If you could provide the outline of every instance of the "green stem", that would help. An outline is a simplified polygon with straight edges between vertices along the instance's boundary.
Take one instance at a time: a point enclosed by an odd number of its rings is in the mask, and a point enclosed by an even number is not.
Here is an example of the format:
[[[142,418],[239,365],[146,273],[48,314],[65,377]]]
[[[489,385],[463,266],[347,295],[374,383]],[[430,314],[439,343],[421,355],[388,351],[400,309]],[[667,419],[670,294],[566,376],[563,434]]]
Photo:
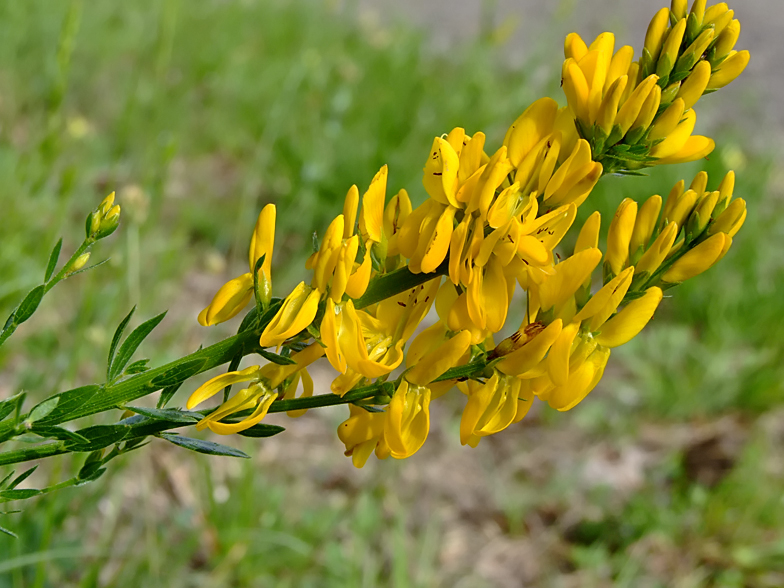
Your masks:
[[[22,449],[3,453],[0,453],[0,466],[23,462],[68,453],[65,442],[59,441],[41,445],[31,448]]]
[[[42,298],[56,285],[68,276],[67,272],[72,263],[80,256],[94,243],[94,239],[87,238],[72,255],[57,274],[44,284]],[[12,313],[7,322],[5,327],[0,332],[0,347],[13,334],[21,323],[17,321],[16,313],[18,309],[18,306]]]

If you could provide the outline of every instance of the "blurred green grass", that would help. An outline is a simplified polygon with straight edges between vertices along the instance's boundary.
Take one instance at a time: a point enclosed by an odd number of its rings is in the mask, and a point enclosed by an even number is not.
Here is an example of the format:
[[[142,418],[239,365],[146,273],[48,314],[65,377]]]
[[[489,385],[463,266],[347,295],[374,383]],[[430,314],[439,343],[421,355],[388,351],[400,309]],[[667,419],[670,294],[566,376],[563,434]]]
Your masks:
[[[750,202],[748,222],[720,266],[674,291],[644,335],[615,352],[605,384],[577,409],[564,415],[547,411],[471,453],[453,441],[458,402],[445,402],[443,432],[433,431],[430,454],[351,472],[332,433],[340,416],[309,417],[279,439],[242,445],[259,459],[240,465],[159,450],[135,453],[99,482],[23,505],[24,512],[0,518],[0,524],[18,530],[18,541],[0,535],[0,587],[43,586],[500,586],[524,555],[543,563],[534,585],[559,586],[555,571],[586,586],[619,585],[775,586],[783,571],[780,414],[783,269],[777,246],[783,233],[781,186],[769,182],[772,161],[767,154],[745,153],[745,130],[727,125],[711,130],[719,146],[709,162],[653,170],[647,179],[607,177],[590,198],[607,222],[621,199],[666,193],[676,181],[707,168],[714,187],[729,166],[739,172],[736,193]],[[112,257],[108,265],[63,285],[0,351],[0,394],[26,389],[34,400],[65,388],[98,380],[112,328],[134,303],[146,314],[173,309],[144,352],[159,364],[231,330],[199,331],[193,318],[223,280],[242,270],[248,237],[261,204],[274,201],[280,209],[275,265],[276,291],[298,279],[313,230],[323,229],[353,182],[363,190],[382,163],[390,164],[390,190],[405,187],[419,201],[421,166],[432,137],[458,125],[487,132],[491,144],[498,144],[509,122],[542,93],[558,97],[559,43],[543,49],[553,74],[546,83],[505,65],[505,47],[477,38],[445,55],[432,52],[423,30],[357,18],[356,5],[298,1],[85,3],[36,1],[0,4],[0,311],[5,312],[42,276],[47,253],[60,234],[71,247],[78,244],[83,218],[107,192],[116,189],[124,210],[124,226],[93,255]],[[539,475],[517,462],[547,444],[567,464],[587,446],[607,444],[618,453],[637,446],[644,430],[696,431],[723,418],[737,419],[746,436],[715,485],[699,483],[683,446],[658,441],[655,464],[631,496],[589,487],[569,468],[548,463]],[[426,478],[434,462],[464,469],[464,479],[454,495]],[[56,480],[78,465],[62,461],[35,475]],[[557,453],[558,439],[577,437],[571,454]],[[707,108],[727,108],[719,95],[706,98]],[[498,578],[482,570],[485,559],[503,572]],[[668,563],[665,573],[650,563],[658,558]],[[510,562],[489,549],[511,550]],[[460,551],[478,539],[487,546]]]

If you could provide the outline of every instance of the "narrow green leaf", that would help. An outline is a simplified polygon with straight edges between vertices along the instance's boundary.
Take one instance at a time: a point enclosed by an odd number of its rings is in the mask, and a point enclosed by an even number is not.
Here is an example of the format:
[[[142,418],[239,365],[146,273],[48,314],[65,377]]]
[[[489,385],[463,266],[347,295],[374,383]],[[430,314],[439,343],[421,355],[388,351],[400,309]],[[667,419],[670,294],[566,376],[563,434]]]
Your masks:
[[[354,404],[354,405],[364,409],[366,411],[370,413],[381,413],[385,412],[384,410],[372,405],[368,404],[356,403],[351,403]]]
[[[37,423],[38,427],[53,422],[63,422],[72,413],[83,406],[97,394],[102,388],[97,385],[89,385],[66,391],[51,398],[58,398],[59,402],[53,411],[44,418],[38,419]]]
[[[178,390],[182,384],[182,382],[178,382],[178,383],[165,387],[161,392],[157,405],[157,408],[160,409],[164,408]]]
[[[0,499],[11,500],[18,500],[27,499],[41,494],[42,492],[36,489],[13,489],[9,490],[4,490],[0,491]]]
[[[42,402],[33,408],[30,412],[26,420],[31,423],[34,423],[43,419],[51,413],[53,412],[60,402],[60,396],[54,396]]]
[[[69,273],[68,276],[71,277],[94,269],[107,263],[111,260],[108,258],[94,264],[74,271]]]
[[[174,444],[192,451],[209,455],[229,456],[234,457],[249,458],[250,456],[237,449],[209,441],[191,438],[172,433],[162,433],[160,437]]]
[[[73,485],[77,487],[94,481],[101,477],[106,471],[106,467],[104,467],[93,470],[89,475],[83,477],[80,475],[74,479],[74,483]]]
[[[107,364],[107,380],[110,380],[111,368],[116,350],[124,331],[131,319],[136,309],[135,304],[134,306],[125,318],[120,323],[116,329],[110,346]]]
[[[285,428],[280,426],[260,423],[238,433],[241,436],[255,438],[261,438],[274,436],[285,431]]]
[[[57,264],[61,250],[63,240],[61,237],[51,252],[48,262],[45,275],[44,282],[48,282],[53,274]]]
[[[4,419],[10,414],[16,410],[17,406],[23,398],[25,394],[23,393],[19,393],[3,401],[0,401],[0,422]]]
[[[125,340],[119,348],[116,355],[113,360],[110,367],[108,380],[111,381],[121,374],[124,369],[139,346],[158,324],[162,321],[166,314],[166,311],[146,321],[137,327]]]
[[[156,388],[164,388],[179,385],[188,378],[200,372],[206,362],[206,358],[189,360],[179,363],[169,370],[151,380],[150,385]]]
[[[92,452],[88,457],[83,466],[77,475],[77,478],[81,480],[87,479],[94,475],[97,470],[101,468],[102,462],[100,459],[96,460],[90,460],[90,456],[91,456],[98,452]]]
[[[126,409],[149,418],[157,420],[162,420],[180,423],[193,423],[201,420],[202,416],[200,413],[196,413],[174,409],[154,409],[150,408],[126,406]]]
[[[1,526],[0,527],[0,533],[3,533],[10,536],[14,538],[18,538],[18,536],[16,534],[9,530]]]
[[[11,490],[15,488],[25,480],[37,470],[38,466],[36,465],[24,472],[18,476],[7,485],[7,489]]]
[[[124,375],[131,375],[144,372],[150,369],[149,365],[150,359],[143,359],[134,362],[129,365],[124,371]]]
[[[261,349],[258,353],[263,357],[269,361],[278,365],[295,365],[296,363],[293,359],[271,352]]]
[[[15,472],[15,470],[11,470],[11,472],[6,475],[1,481],[0,479],[0,489],[4,489],[5,488],[7,483],[13,476]]]
[[[49,439],[55,439],[63,441],[72,441],[78,443],[88,443],[90,441],[77,433],[58,426],[33,426],[30,432],[41,437]]]
[[[96,425],[76,431],[77,433],[88,440],[88,444],[73,442],[67,442],[65,446],[69,451],[82,452],[92,451],[106,447],[122,440],[130,433],[131,427],[124,425]]]
[[[15,323],[20,324],[28,320],[37,309],[43,297],[45,290],[45,285],[39,285],[28,293],[15,311]]]

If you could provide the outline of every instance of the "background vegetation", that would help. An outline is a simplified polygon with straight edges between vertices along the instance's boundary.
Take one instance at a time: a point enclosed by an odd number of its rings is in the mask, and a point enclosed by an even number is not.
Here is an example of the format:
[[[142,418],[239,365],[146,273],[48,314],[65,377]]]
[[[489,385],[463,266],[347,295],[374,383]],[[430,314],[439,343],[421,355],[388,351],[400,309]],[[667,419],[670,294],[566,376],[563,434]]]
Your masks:
[[[131,455],[96,483],[37,499],[0,522],[18,533],[18,540],[0,534],[0,588],[37,586],[565,586],[784,586],[784,425],[781,405],[784,265],[777,245],[784,233],[780,179],[775,182],[770,155],[748,151],[750,130],[727,121],[710,129],[719,146],[708,162],[653,170],[647,179],[604,177],[591,199],[608,220],[620,199],[667,193],[674,182],[705,167],[714,187],[728,167],[739,173],[736,192],[750,203],[747,223],[721,265],[673,292],[643,336],[614,353],[606,380],[580,407],[564,415],[540,407],[521,424],[472,450],[458,446],[459,398],[438,405],[430,440],[420,453],[405,462],[371,462],[363,471],[354,471],[333,431],[344,412],[322,410],[295,421],[280,420],[290,431],[269,440],[231,439],[254,459],[202,458],[160,442]],[[262,204],[274,201],[280,209],[274,285],[278,294],[300,277],[312,230],[323,230],[352,182],[364,189],[382,163],[390,164],[390,184],[421,200],[420,169],[432,137],[456,126],[485,131],[496,145],[512,120],[538,95],[559,96],[560,39],[540,49],[547,76],[537,66],[510,69],[494,30],[447,53],[433,52],[421,30],[357,19],[351,6],[299,1],[82,3],[37,1],[0,3],[0,312],[8,312],[43,275],[47,254],[60,234],[72,248],[80,242],[83,218],[109,191],[117,190],[124,214],[122,228],[93,254],[111,258],[108,265],[65,283],[0,351],[0,400],[23,389],[36,401],[54,392],[99,380],[112,331],[131,306],[139,304],[138,321],[169,308],[169,315],[143,349],[157,365],[229,334],[236,324],[204,331],[194,318],[224,280],[243,270],[248,237]],[[61,479],[82,464],[53,460],[29,479],[32,485]],[[719,112],[730,109],[719,94],[704,100]]]

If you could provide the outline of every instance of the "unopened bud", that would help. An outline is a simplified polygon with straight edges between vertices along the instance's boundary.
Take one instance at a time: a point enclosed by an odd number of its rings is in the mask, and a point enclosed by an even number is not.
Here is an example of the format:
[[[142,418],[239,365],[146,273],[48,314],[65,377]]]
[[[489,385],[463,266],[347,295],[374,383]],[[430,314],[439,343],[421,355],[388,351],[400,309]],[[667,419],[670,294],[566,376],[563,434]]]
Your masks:
[[[90,252],[86,252],[78,257],[73,263],[69,269],[69,272],[73,272],[77,271],[81,269],[85,266],[89,259],[91,254]]]
[[[100,222],[99,228],[95,234],[95,239],[102,239],[112,234],[118,227],[120,219],[120,205],[114,205]]]

